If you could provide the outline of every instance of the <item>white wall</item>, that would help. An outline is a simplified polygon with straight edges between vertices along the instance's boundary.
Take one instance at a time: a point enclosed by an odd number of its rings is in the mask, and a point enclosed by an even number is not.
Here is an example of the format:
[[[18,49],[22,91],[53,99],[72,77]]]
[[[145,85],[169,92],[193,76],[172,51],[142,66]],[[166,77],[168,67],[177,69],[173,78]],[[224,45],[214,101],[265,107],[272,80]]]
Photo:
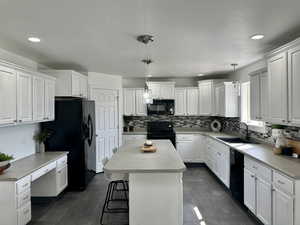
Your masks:
[[[33,137],[38,130],[38,126],[35,124],[30,124],[26,125],[22,125],[9,127],[4,127],[0,128],[0,152],[8,154],[13,156],[15,160],[34,154],[36,151],[36,145],[34,139],[33,141]]]
[[[98,88],[113,90],[117,90],[119,94],[119,143],[121,146],[122,142],[122,138],[123,120],[123,116],[122,118],[123,112],[123,101],[122,82],[122,77],[118,75],[110,75],[101,73],[93,72],[88,72],[88,78],[89,88],[95,87]]]

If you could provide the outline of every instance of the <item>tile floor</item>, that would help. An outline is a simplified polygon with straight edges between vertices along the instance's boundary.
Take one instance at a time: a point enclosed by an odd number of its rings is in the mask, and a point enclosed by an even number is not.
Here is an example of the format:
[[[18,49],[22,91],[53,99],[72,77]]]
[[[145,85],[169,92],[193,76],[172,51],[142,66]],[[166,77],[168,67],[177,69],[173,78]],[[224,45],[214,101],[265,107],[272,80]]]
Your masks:
[[[184,174],[184,225],[253,225],[257,224],[253,219],[249,217],[247,213],[231,198],[229,193],[224,188],[206,168],[189,168]],[[105,197],[107,184],[104,178],[103,174],[98,174],[93,180],[85,192],[68,192],[62,195],[58,200],[45,203],[34,204],[32,209],[33,217],[29,225],[94,225],[99,224],[100,211]],[[123,214],[111,214],[109,218],[105,218],[106,225],[123,225],[128,223],[128,217]],[[201,213],[197,217],[197,209]]]

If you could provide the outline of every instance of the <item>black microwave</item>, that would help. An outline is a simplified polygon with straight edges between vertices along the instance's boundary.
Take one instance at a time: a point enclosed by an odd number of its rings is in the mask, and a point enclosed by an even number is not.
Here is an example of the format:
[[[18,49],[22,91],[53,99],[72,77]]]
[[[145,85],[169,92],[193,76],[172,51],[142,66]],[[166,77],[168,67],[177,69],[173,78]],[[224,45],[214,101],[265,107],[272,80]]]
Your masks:
[[[154,99],[152,104],[148,104],[147,107],[147,115],[174,115],[175,107],[175,101],[172,99],[158,100],[160,99]]]

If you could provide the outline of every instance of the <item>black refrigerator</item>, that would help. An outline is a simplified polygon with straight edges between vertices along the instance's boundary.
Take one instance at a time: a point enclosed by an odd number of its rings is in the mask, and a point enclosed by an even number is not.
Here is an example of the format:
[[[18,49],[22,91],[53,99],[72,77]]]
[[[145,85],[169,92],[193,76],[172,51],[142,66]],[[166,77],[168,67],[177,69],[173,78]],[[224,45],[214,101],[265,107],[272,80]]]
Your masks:
[[[95,140],[95,102],[85,99],[73,97],[55,97],[55,121],[42,123],[42,130],[47,130],[51,135],[45,143],[46,151],[68,151],[68,190],[80,191],[85,189],[95,174],[89,167],[90,162],[96,147]]]

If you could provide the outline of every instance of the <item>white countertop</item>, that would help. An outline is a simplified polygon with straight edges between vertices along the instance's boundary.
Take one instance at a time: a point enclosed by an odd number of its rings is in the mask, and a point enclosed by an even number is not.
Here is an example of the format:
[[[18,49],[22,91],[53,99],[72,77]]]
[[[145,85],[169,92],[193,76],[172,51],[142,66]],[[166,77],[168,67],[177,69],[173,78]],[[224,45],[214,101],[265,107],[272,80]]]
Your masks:
[[[172,173],[178,173],[183,172],[186,168],[181,158],[176,150],[172,144],[169,140],[153,140],[154,145],[157,147],[157,151],[154,153],[144,153],[141,151],[141,147],[145,142],[142,140],[136,140],[134,141],[130,141],[126,144],[120,147],[118,152],[114,154],[107,164],[105,165],[104,170],[105,172],[112,173],[116,172],[121,173],[161,173],[165,172]]]
[[[0,181],[15,181],[20,179],[45,166],[50,163],[55,161],[63,156],[68,154],[68,152],[64,152],[60,151],[62,152],[52,152],[38,153],[13,162],[11,163],[11,167],[7,170],[1,175],[0,176]]]

